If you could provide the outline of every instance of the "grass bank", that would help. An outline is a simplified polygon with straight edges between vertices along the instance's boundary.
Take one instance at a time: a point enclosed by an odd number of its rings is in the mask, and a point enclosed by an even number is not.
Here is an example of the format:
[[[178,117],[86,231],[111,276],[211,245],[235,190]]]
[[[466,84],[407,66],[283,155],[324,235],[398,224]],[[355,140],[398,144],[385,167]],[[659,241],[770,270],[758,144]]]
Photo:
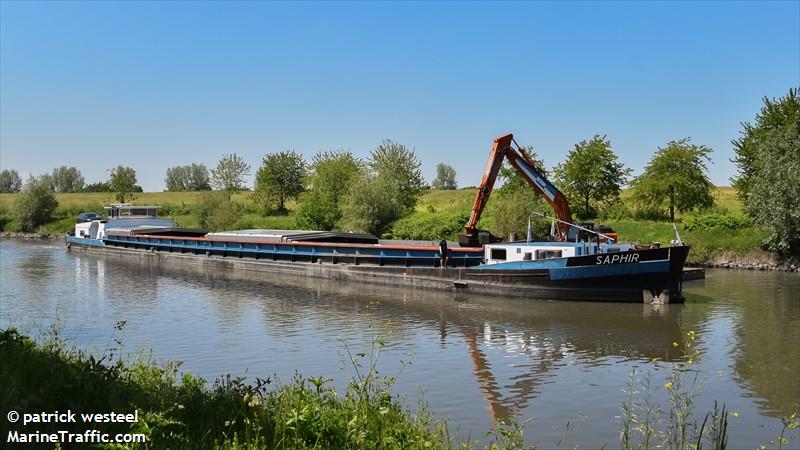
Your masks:
[[[736,259],[760,262],[775,260],[771,255],[761,250],[761,244],[768,234],[762,228],[749,224],[727,228],[708,225],[686,230],[683,224],[696,216],[690,214],[677,216],[683,239],[693,247],[689,263],[698,264],[708,263],[723,259]],[[453,240],[461,230],[466,216],[470,210],[475,193],[474,187],[456,190],[435,190],[427,192],[420,198],[415,211],[399,223],[405,233],[415,234],[409,227],[421,228],[430,233],[445,233]],[[629,192],[625,191],[618,209],[624,212],[599,221],[615,228],[622,240],[645,243],[656,242],[668,243],[675,237],[671,224],[663,220],[652,220],[636,217],[628,206]],[[66,233],[74,228],[74,219],[81,211],[101,211],[103,206],[115,201],[113,193],[67,193],[55,195],[59,205],[51,221],[40,228],[40,232],[55,234]],[[133,201],[138,204],[162,205],[161,215],[174,219],[180,225],[186,227],[199,227],[195,209],[202,199],[203,193],[195,192],[161,192],[157,193],[136,193]],[[242,206],[242,215],[235,225],[238,229],[251,228],[296,229],[294,218],[295,205],[292,201],[288,205],[288,214],[279,216],[265,215],[254,205],[249,192],[237,192],[231,199]],[[743,209],[734,189],[729,187],[720,187],[714,190],[715,205],[712,214],[741,218]],[[0,231],[19,231],[11,212],[16,194],[0,194]]]
[[[423,406],[410,412],[391,391],[393,379],[377,375],[373,365],[378,355],[352,354],[356,376],[344,392],[337,393],[324,378],[296,376],[289,384],[281,384],[268,379],[249,384],[241,378],[223,377],[209,387],[205,380],[186,373],[178,374],[178,364],[158,365],[147,357],[125,362],[108,351],[98,359],[74,348],[69,348],[57,338],[38,343],[13,329],[0,332],[0,409],[22,413],[60,411],[131,414],[138,410],[139,421],[134,423],[96,423],[88,427],[110,435],[125,433],[143,435],[147,441],[126,446],[89,446],[104,448],[181,449],[434,449],[476,448],[468,442],[457,443],[449,436],[446,423],[435,420]],[[86,432],[86,424],[40,423],[24,425],[22,421],[10,425],[3,419],[3,427],[11,426],[3,434],[4,443],[10,433],[55,433],[62,430],[78,434]],[[503,430],[488,448],[521,448],[520,434]],[[32,448],[55,448],[52,444],[42,444]],[[383,346],[376,341],[376,352]],[[357,365],[367,356],[364,366]]]
[[[138,414],[138,421],[130,423],[92,423],[88,428],[112,436],[119,434],[137,435],[139,442],[123,445],[80,445],[79,448],[136,449],[368,449],[524,449],[523,434],[523,425],[501,423],[483,436],[484,444],[450,435],[448,422],[435,419],[422,404],[410,411],[392,391],[393,377],[379,376],[376,367],[383,342],[374,338],[371,351],[355,352],[344,342],[344,354],[352,363],[354,378],[342,394],[329,386],[327,378],[295,376],[288,385],[260,378],[249,384],[241,378],[224,377],[211,384],[188,373],[178,373],[178,363],[157,364],[145,356],[128,362],[113,355],[119,342],[116,338],[99,358],[68,346],[55,334],[37,342],[11,328],[0,332],[0,410],[31,413],[48,412],[99,413]],[[725,449],[728,445],[727,427],[730,414],[723,403],[704,414],[694,408],[696,397],[705,382],[695,367],[702,353],[695,348],[695,333],[690,331],[680,344],[684,355],[675,362],[651,361],[666,372],[663,387],[653,379],[654,372],[633,370],[619,410],[619,449],[669,448],[675,450]],[[88,429],[85,423],[4,422],[0,430],[4,439],[27,439],[35,445],[20,444],[26,448],[61,448],[32,436],[63,432],[82,434]],[[795,414],[785,417],[779,436],[760,448],[783,449],[795,440],[800,421]],[[667,394],[666,407],[653,397],[658,390]],[[559,448],[578,448],[568,444],[566,438]],[[605,443],[602,448],[616,448],[615,444]]]

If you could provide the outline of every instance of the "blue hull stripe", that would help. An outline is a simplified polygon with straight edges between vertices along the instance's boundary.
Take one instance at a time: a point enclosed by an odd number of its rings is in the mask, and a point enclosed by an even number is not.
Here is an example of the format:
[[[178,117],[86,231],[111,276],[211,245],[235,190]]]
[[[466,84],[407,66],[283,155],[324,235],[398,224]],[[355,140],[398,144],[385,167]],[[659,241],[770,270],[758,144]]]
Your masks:
[[[95,247],[104,247],[102,240],[97,239],[93,239],[83,238],[72,236],[67,236],[65,241],[69,244],[74,244]]]
[[[654,261],[652,262],[644,262],[632,264],[613,264],[590,266],[582,266],[566,268],[557,268],[549,270],[549,276],[551,280],[562,280],[606,277],[650,273],[665,273],[670,270],[670,261]]]

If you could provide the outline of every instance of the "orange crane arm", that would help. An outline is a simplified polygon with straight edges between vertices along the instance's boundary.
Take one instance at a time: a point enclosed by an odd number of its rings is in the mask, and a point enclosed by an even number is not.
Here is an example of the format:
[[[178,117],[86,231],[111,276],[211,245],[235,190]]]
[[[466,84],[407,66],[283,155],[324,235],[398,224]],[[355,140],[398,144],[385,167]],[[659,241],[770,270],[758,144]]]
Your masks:
[[[552,185],[523,150],[512,146],[514,142],[512,134],[508,134],[495,139],[484,174],[473,204],[470,217],[465,227],[467,241],[477,244],[477,224],[491,194],[504,158],[508,160],[511,166],[520,173],[525,180],[541,195],[554,211],[557,218],[564,222],[556,222],[556,238],[561,241],[566,240],[569,227],[568,223],[572,223],[571,213],[568,201],[562,192]]]

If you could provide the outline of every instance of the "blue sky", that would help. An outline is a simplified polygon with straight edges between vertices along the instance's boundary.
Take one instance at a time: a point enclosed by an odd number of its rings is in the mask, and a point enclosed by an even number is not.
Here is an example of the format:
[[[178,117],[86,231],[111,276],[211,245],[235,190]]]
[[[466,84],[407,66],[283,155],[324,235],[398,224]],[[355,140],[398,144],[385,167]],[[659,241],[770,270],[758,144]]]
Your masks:
[[[493,136],[512,131],[521,145],[533,145],[549,167],[562,160],[575,143],[598,133],[608,135],[620,159],[638,174],[659,145],[685,136],[714,149],[710,175],[715,184],[727,184],[734,170],[730,140],[738,135],[741,121],[752,121],[764,96],[781,96],[800,83],[800,2],[776,2],[418,3],[104,2],[24,3],[0,1],[0,166],[38,175],[61,165],[77,165],[89,183],[106,179],[110,168],[119,164],[133,166],[145,191],[162,190],[165,168],[200,161],[211,168],[224,153],[237,152],[256,169],[265,153],[293,149],[309,157],[319,150],[348,149],[362,157],[387,137],[415,148],[428,179],[432,179],[438,161],[454,166],[461,186],[479,183]]]

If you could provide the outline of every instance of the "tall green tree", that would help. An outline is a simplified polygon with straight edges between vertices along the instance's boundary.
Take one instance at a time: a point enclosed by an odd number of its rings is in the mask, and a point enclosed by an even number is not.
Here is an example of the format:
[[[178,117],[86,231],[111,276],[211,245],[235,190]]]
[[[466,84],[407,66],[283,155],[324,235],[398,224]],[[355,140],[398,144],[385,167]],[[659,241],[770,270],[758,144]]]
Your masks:
[[[776,100],[764,99],[764,104],[754,124],[744,123],[742,136],[733,142],[737,156],[734,161],[739,168],[739,176],[734,179],[734,185],[744,202],[746,212],[770,232],[766,244],[772,250],[784,255],[800,255],[800,96],[797,89],[790,89],[786,96]]]
[[[257,202],[266,210],[286,211],[285,204],[287,200],[297,198],[304,189],[303,180],[306,173],[306,164],[301,155],[292,150],[267,154],[263,159],[262,166],[257,170],[253,195]]]
[[[117,201],[122,202],[129,200],[132,193],[142,191],[141,187],[137,185],[136,173],[134,169],[126,166],[119,165],[111,170],[110,184],[112,191],[116,193],[116,197]]]
[[[31,177],[16,199],[14,205],[14,215],[22,230],[28,232],[35,231],[37,227],[46,223],[49,221],[58,204],[52,192],[49,180],[44,180],[40,177],[37,178]]]
[[[250,175],[250,166],[240,157],[236,153],[223,155],[223,157],[211,171],[211,182],[213,187],[220,190],[235,191],[245,189],[245,178]]]
[[[199,164],[193,163],[189,165],[178,166],[167,169],[165,180],[166,187],[168,191],[198,191],[211,190],[209,172],[204,164]]]
[[[12,169],[12,170],[5,169],[5,170],[0,171],[0,193],[12,193],[19,192],[22,186],[22,182],[20,177],[17,171]]]
[[[436,165],[437,174],[431,185],[432,189],[439,189],[446,190],[457,189],[456,172],[453,167],[443,163],[440,163]]]
[[[585,218],[595,217],[599,204],[608,204],[618,201],[622,186],[631,172],[618,159],[611,147],[611,141],[604,136],[596,135],[592,139],[579,142],[568,154],[564,162],[556,166],[554,171],[557,185],[567,197],[571,204],[579,206],[575,209],[578,216]]]
[[[416,204],[417,200],[425,188],[425,181],[422,175],[421,164],[414,151],[402,144],[386,139],[376,149],[372,151],[368,163],[369,169],[387,185],[393,189],[396,200],[403,208],[412,209]]]
[[[787,96],[777,99],[770,99],[764,96],[762,109],[756,116],[754,123],[744,122],[742,126],[741,136],[731,141],[736,155],[733,160],[738,170],[738,175],[731,178],[732,184],[736,189],[741,200],[745,202],[751,191],[752,180],[759,172],[761,168],[760,155],[767,142],[774,139],[773,134],[787,131],[798,127],[800,123],[800,94],[797,88],[789,89]]]
[[[51,174],[46,173],[36,177],[38,181],[47,186],[49,186],[49,188],[53,193],[55,190],[53,180],[53,178]]]
[[[387,231],[392,222],[412,211],[426,184],[421,173],[421,163],[412,150],[403,145],[390,140],[386,140],[372,152],[367,164],[369,173],[352,185],[342,204],[342,218],[340,222],[341,228],[351,231],[367,231],[380,235]]]
[[[187,183],[187,190],[192,191],[204,191],[211,190],[209,169],[203,164],[193,163],[188,166]]]
[[[85,183],[84,179],[79,170],[75,167],[62,166],[53,170],[50,181],[55,192],[79,192],[83,190]]]
[[[186,170],[186,166],[177,166],[175,167],[167,168],[165,179],[166,191],[178,192],[187,190],[187,181],[188,175]]]
[[[634,202],[641,208],[651,210],[668,210],[671,222],[675,220],[675,211],[686,212],[696,208],[709,207],[713,205],[712,189],[713,185],[707,175],[706,162],[710,161],[709,154],[713,151],[707,146],[691,144],[690,138],[668,142],[666,147],[658,149],[641,175],[634,179],[632,185]]]
[[[332,230],[341,218],[341,200],[355,180],[359,179],[364,174],[365,164],[361,159],[354,157],[350,151],[327,151],[318,153],[313,156],[309,174],[305,180],[307,190],[302,196],[295,216],[297,225],[302,228],[322,230]]]

